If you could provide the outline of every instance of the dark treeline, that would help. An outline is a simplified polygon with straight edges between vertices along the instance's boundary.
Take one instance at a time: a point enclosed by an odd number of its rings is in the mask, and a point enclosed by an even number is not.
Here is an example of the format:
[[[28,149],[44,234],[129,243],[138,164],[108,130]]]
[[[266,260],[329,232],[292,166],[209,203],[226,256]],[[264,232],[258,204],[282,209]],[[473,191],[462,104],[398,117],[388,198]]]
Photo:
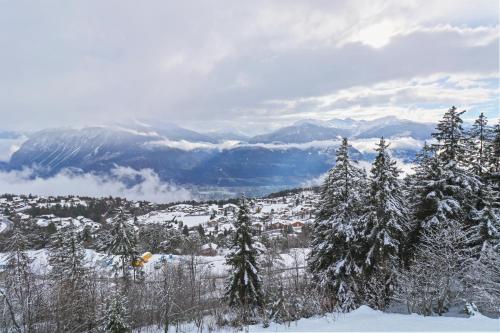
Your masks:
[[[284,190],[272,193],[266,196],[266,198],[277,198],[293,194],[297,194],[305,190],[310,190],[316,193],[320,191],[320,187],[318,186],[311,186],[313,187],[301,188],[297,188]]]

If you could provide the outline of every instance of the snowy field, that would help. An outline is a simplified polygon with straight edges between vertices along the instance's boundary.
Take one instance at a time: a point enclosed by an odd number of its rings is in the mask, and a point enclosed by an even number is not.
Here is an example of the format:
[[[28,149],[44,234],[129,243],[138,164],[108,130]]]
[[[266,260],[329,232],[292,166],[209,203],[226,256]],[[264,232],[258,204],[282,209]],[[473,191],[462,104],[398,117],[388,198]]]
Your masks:
[[[226,274],[228,269],[225,263],[225,252],[215,256],[196,256],[196,262],[199,268],[203,269],[204,271],[213,275],[222,276]],[[100,268],[102,272],[111,272],[113,266],[113,262],[118,262],[119,258],[114,256],[88,249],[86,249],[86,256],[87,266]],[[164,265],[168,265],[175,264],[184,260],[190,260],[190,256],[184,255],[154,254],[149,261],[144,266],[144,270],[148,276]],[[40,250],[31,250],[25,251],[33,261],[31,265],[35,273],[43,275],[48,273],[51,269],[48,263],[48,249],[42,249]],[[305,259],[310,249],[301,249],[291,249],[289,253],[281,254],[281,259],[282,268],[303,267],[305,264]],[[0,267],[6,264],[8,253],[0,253]]]
[[[189,227],[194,227],[198,225],[207,223],[210,219],[210,215],[205,214],[195,215],[189,215],[184,212],[180,211],[167,212],[169,211],[153,211],[149,213],[138,217],[137,220],[138,224],[160,224],[175,220],[176,221],[182,221],[184,226],[185,225]]]
[[[500,332],[500,320],[486,317],[479,314],[468,318],[458,317],[426,317],[414,314],[410,315],[402,314],[385,313],[380,311],[374,310],[366,306],[363,306],[347,314],[328,315],[323,317],[318,317],[303,319],[287,324],[281,324],[271,323],[269,327],[265,328],[260,325],[251,326],[239,331],[260,332],[388,332]],[[180,332],[208,332],[210,324],[208,321],[202,331],[193,324],[187,324],[180,327]],[[150,333],[158,333],[163,332],[163,330],[153,327],[147,327],[133,332]],[[238,330],[229,328],[214,329],[212,332],[238,332]],[[173,326],[169,332],[176,332]]]

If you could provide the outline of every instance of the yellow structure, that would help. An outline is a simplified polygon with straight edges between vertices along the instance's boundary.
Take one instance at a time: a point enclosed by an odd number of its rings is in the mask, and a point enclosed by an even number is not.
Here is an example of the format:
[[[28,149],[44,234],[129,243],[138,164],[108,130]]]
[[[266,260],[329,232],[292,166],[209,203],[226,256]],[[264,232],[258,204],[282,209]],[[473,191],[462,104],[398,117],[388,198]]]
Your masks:
[[[145,263],[146,263],[151,259],[152,255],[152,253],[150,252],[146,252],[137,258],[132,261],[132,266],[135,267],[143,267]]]

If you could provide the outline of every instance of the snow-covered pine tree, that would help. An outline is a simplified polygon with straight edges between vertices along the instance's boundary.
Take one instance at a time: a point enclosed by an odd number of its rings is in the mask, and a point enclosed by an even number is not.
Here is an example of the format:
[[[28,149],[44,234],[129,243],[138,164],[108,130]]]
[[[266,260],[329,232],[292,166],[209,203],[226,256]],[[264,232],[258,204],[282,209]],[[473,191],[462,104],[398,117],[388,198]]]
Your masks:
[[[120,264],[115,268],[117,274],[120,269],[122,272],[122,276],[127,280],[130,276],[130,270],[132,262],[137,256],[136,244],[137,242],[134,227],[129,223],[130,215],[121,210],[120,210],[112,221],[113,225],[111,233],[112,237],[112,240],[108,248],[108,253],[120,256]]]
[[[495,172],[494,168],[487,167],[481,175],[482,185],[479,195],[480,199],[472,217],[474,223],[467,229],[469,238],[469,243],[472,247],[475,260],[471,262],[467,276],[467,300],[474,303],[478,307],[481,312],[498,316],[500,312],[498,305],[500,302],[500,172]],[[488,160],[494,154],[495,143],[496,137],[491,140],[486,142],[486,150],[488,154]]]
[[[470,162],[470,168],[475,175],[480,178],[482,184],[478,196],[475,214],[471,216],[474,221],[469,231],[471,238],[470,242],[476,249],[475,253],[479,253],[480,256],[487,252],[498,248],[500,241],[500,210],[495,208],[495,203],[498,199],[498,184],[500,178],[496,177],[489,166],[489,159],[494,155],[495,147],[495,143],[494,131],[488,126],[488,122],[485,115],[481,113],[472,126],[468,134],[469,148],[467,152]]]
[[[441,315],[451,306],[456,304],[465,294],[465,277],[471,260],[470,251],[467,245],[467,238],[460,225],[455,220],[451,220],[447,223],[437,223],[426,229],[416,250],[415,255],[409,268],[401,270],[397,275],[397,281],[393,298],[406,304],[409,312],[415,312],[425,315],[430,315],[434,313]]]
[[[56,324],[56,331],[73,331],[87,324],[88,317],[86,316],[88,307],[92,305],[88,303],[89,291],[88,286],[89,282],[87,272],[85,265],[85,251],[82,240],[76,227],[72,222],[70,224],[61,228],[53,235],[48,260],[52,268],[50,273],[52,286],[53,289],[51,294],[54,298],[51,306]]]
[[[488,172],[495,174],[500,174],[500,119],[499,123],[495,125],[493,132],[493,137],[491,141],[488,145],[489,150],[488,161]]]
[[[466,300],[476,305],[482,313],[491,315],[497,318],[500,314],[500,309],[498,305],[500,302],[500,254],[498,248],[487,247],[481,252],[481,256],[476,260],[474,260],[468,268],[465,281],[467,285],[466,294]]]
[[[490,187],[491,193],[491,203],[492,207],[496,210],[500,210],[500,120],[499,123],[495,125],[492,136],[492,139],[487,144],[487,169],[483,178]]]
[[[130,332],[130,327],[128,321],[126,307],[126,300],[121,294],[115,293],[112,297],[107,307],[104,319],[104,326],[105,332],[114,333],[125,333]]]
[[[469,244],[473,247],[475,255],[480,257],[483,253],[487,253],[491,250],[496,251],[500,255],[500,211],[492,206],[492,202],[494,201],[493,192],[489,186],[483,185],[480,195],[481,199],[481,209],[472,211],[474,214],[472,219],[474,223],[467,229],[469,238]]]
[[[431,135],[439,142],[434,146],[440,159],[446,162],[453,161],[460,164],[466,163],[466,137],[462,126],[463,122],[461,115],[466,111],[457,111],[456,107],[452,106],[444,115],[442,120],[438,124],[436,128],[438,130]]]
[[[407,190],[406,188],[407,201],[409,205],[410,214],[409,229],[403,251],[403,265],[407,265],[412,260],[420,239],[422,228],[422,223],[425,218],[434,211],[432,207],[427,200],[426,196],[428,192],[424,184],[431,176],[436,171],[435,167],[438,161],[435,157],[435,149],[425,141],[422,151],[418,152],[414,161],[414,173],[409,175],[405,178]]]
[[[263,298],[261,287],[262,282],[258,265],[258,252],[253,243],[253,237],[251,231],[251,223],[249,215],[249,210],[245,199],[243,198],[240,203],[237,221],[235,224],[235,233],[230,251],[226,258],[226,264],[231,267],[230,272],[230,276],[227,282],[225,294],[228,300],[230,306],[234,307],[242,311],[242,319],[244,325],[249,322],[249,315],[255,313],[255,310],[261,307]]]
[[[34,327],[36,312],[41,309],[36,308],[39,296],[35,278],[30,266],[33,260],[25,253],[28,243],[27,239],[23,236],[18,228],[14,228],[6,246],[8,253],[6,259],[6,267],[4,271],[3,285],[0,289],[0,295],[3,300],[5,313],[9,313],[10,322],[2,322],[8,332],[11,325],[14,329],[11,331],[28,332],[34,331]]]
[[[476,225],[480,225],[481,218],[486,218],[488,214],[482,214],[481,210],[486,206],[485,199],[482,194],[487,190],[486,186],[467,164],[468,158],[466,146],[466,136],[461,125],[463,123],[461,116],[465,111],[457,112],[455,107],[451,107],[445,114],[443,118],[438,124],[436,132],[431,135],[438,140],[433,146],[436,150],[436,157],[437,161],[433,162],[432,170],[428,176],[423,178],[421,183],[416,188],[420,187],[422,201],[427,202],[424,206],[428,212],[423,222],[425,226],[436,223],[446,223],[450,220],[457,221],[468,234],[470,246],[477,247],[479,235],[474,235],[472,231],[479,230]]]
[[[48,261],[52,268],[51,275],[54,279],[62,279],[74,282],[78,280],[84,273],[85,269],[84,265],[85,257],[85,251],[82,242],[75,224],[71,223],[70,224],[59,229],[52,237]]]
[[[491,208],[489,189],[471,169],[467,164],[467,152],[464,148],[464,134],[460,125],[444,125],[452,121],[461,125],[460,114],[456,113],[452,108],[438,126],[434,137],[438,139],[425,158],[420,158],[412,184],[412,217],[417,226],[417,237],[412,237],[411,247],[417,251],[422,247],[422,240],[436,236],[436,232],[442,234],[442,229],[451,234],[462,233],[464,241],[467,245],[465,250],[456,242],[449,242],[448,246],[457,253],[461,251],[469,257],[460,265],[453,266],[458,272],[447,272],[451,275],[459,276],[461,281],[465,281],[463,274],[468,271],[470,267],[464,267],[465,263],[483,267],[485,253],[490,254],[491,245],[496,243],[498,219]],[[447,259],[441,257],[440,250],[436,249],[436,253],[426,253],[425,256],[432,256],[443,261],[435,261],[434,266],[448,265]],[[420,259],[416,258],[412,264],[421,266]],[[478,299],[470,295],[471,300]]]
[[[354,308],[360,304],[359,287],[359,276],[361,272],[361,256],[359,219],[362,214],[362,193],[364,193],[366,182],[366,176],[364,170],[358,167],[355,161],[350,160],[348,140],[344,138],[336,153],[336,164],[330,171],[324,184],[319,208],[320,212],[315,220],[311,251],[308,261],[308,267],[321,288],[325,290],[332,303],[337,310],[348,311]]]
[[[468,244],[472,246],[471,250],[474,255],[474,260],[470,262],[470,266],[466,274],[467,292],[467,300],[474,303],[482,313],[488,313],[497,316],[500,314],[500,309],[497,304],[500,304],[500,210],[492,206],[493,201],[491,187],[485,185],[482,195],[483,208],[479,211],[475,217],[476,224],[467,229],[468,235]]]
[[[402,250],[409,227],[409,210],[402,189],[402,181],[398,178],[401,173],[388,151],[388,143],[382,137],[376,148],[377,155],[373,164],[369,178],[370,184],[370,195],[367,201],[368,212],[363,218],[365,223],[363,232],[365,252],[364,261],[364,273],[366,280],[366,299],[369,304],[378,308],[383,308],[388,305],[393,285],[393,278],[401,263]]]
[[[469,161],[469,166],[475,174],[481,177],[487,169],[488,146],[491,136],[491,129],[488,125],[487,117],[482,112],[472,126],[468,133],[468,140],[469,146],[467,150],[467,157]]]

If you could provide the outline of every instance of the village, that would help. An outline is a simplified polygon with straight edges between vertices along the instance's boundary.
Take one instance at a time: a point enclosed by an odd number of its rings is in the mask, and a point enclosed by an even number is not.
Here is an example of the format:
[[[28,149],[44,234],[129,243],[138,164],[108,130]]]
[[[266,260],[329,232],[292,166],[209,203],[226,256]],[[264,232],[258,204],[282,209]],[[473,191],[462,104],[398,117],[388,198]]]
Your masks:
[[[209,203],[205,202],[162,205],[146,202],[136,202],[122,199],[118,201],[121,208],[133,211],[128,220],[140,234],[142,229],[151,226],[174,225],[179,230],[183,231],[185,235],[201,233],[206,241],[199,249],[199,255],[214,256],[221,253],[218,243],[210,240],[226,238],[233,232],[238,212],[238,206],[236,201],[230,202]],[[73,224],[79,231],[92,235],[98,233],[100,229],[112,223],[115,216],[108,211],[92,219],[90,213],[93,207],[97,207],[96,200],[111,200],[106,198],[100,199],[71,196],[72,197],[54,197],[2,195],[0,199],[0,235],[8,233],[12,228],[14,223],[19,223],[28,228],[32,228],[51,233],[61,228]],[[297,193],[292,193],[281,196],[248,199],[252,227],[255,234],[270,239],[276,239],[287,238],[292,240],[300,237],[305,227],[310,226],[315,216],[315,208],[318,202],[319,195],[312,190],[304,190]],[[76,215],[81,211],[83,215]]]

